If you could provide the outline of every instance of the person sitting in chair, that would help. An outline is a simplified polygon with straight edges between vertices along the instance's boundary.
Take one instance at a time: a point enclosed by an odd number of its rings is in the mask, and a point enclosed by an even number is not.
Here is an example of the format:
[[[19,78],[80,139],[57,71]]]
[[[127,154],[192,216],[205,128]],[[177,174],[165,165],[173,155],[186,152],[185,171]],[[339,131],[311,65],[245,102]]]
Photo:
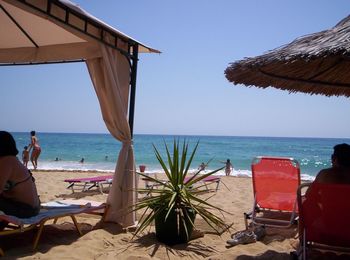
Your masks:
[[[329,214],[327,214],[333,210],[329,207],[332,203],[330,199],[325,200],[325,196],[333,194],[328,192],[338,193],[338,189],[334,189],[335,185],[344,186],[350,185],[350,145],[344,143],[333,146],[334,151],[331,157],[332,163],[332,167],[326,169],[322,169],[315,178],[314,182],[310,184],[304,196],[302,196],[300,201],[303,214],[308,213],[307,227],[308,231],[312,230],[312,237],[324,239],[334,235],[333,231],[329,228]],[[304,224],[301,225],[299,230],[302,238],[305,229]],[[299,223],[304,223],[306,217],[302,216]],[[345,212],[347,209],[344,203],[343,204]],[[333,239],[337,240],[337,235]],[[340,195],[344,196],[346,195],[342,194]]]
[[[332,166],[333,167],[321,170],[316,177],[314,182],[321,183],[345,184],[350,184],[350,145],[345,143],[334,146],[334,151],[331,157],[332,162]]]
[[[20,162],[16,156],[18,152],[15,141],[11,134],[5,131],[0,131],[0,210],[6,214],[22,218],[26,218],[34,216],[38,214],[40,209],[40,202],[34,180],[29,170]]]

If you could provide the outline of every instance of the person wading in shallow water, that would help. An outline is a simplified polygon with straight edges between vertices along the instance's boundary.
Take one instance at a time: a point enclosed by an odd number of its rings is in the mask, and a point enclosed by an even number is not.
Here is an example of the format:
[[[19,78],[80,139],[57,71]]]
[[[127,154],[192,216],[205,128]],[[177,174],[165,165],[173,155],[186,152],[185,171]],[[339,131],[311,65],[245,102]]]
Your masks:
[[[225,172],[226,176],[230,176],[231,173],[233,169],[233,166],[231,162],[230,163],[230,159],[227,159],[227,161],[223,163],[225,163]]]
[[[41,148],[39,144],[38,139],[36,136],[36,132],[34,131],[32,131],[30,132],[31,136],[31,143],[29,146],[29,152],[32,148],[31,158],[30,159],[33,165],[34,169],[37,169],[38,163],[38,159],[41,153]]]

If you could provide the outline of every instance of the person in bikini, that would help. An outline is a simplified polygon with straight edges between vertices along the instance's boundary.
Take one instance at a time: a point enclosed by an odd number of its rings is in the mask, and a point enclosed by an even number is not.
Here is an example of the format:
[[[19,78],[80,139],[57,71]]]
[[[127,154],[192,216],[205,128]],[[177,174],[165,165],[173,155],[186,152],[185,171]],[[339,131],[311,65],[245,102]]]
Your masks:
[[[233,170],[233,166],[229,158],[228,160],[227,158],[226,162],[222,162],[224,161],[221,162],[225,164],[225,172],[226,176],[230,176],[230,175]]]
[[[32,131],[30,132],[31,136],[31,144],[29,146],[29,152],[32,148],[31,158],[30,158],[32,163],[35,170],[37,169],[37,165],[38,165],[37,161],[39,157],[41,152],[41,148],[39,144],[38,139],[36,136],[36,132],[34,131]]]
[[[16,156],[18,152],[15,141],[11,134],[5,131],[0,131],[0,210],[6,214],[22,218],[26,218],[34,216],[38,214],[40,209],[40,202],[34,180],[29,170],[20,162]],[[0,230],[5,224],[0,222],[0,223]]]

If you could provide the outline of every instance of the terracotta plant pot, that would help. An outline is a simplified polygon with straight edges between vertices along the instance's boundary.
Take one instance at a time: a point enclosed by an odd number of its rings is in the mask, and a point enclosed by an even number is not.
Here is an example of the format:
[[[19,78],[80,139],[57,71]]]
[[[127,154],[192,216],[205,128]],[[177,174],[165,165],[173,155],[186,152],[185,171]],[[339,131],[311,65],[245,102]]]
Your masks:
[[[145,172],[146,166],[147,165],[139,165],[140,172],[143,172],[141,173]]]

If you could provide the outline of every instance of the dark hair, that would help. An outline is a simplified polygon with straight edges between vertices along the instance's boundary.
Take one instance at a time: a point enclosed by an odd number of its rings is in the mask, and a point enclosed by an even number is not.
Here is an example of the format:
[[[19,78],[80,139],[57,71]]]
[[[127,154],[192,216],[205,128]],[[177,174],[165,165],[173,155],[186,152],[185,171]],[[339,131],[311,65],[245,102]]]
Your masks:
[[[24,146],[24,149],[27,150],[28,148],[28,146]]]
[[[32,131],[30,132],[31,136],[35,136],[36,132],[34,131]]]
[[[350,167],[350,145],[349,145],[345,143],[341,144],[335,145],[333,149],[334,149],[333,155],[337,160],[338,164],[341,166]]]
[[[2,156],[6,156],[11,155],[16,156],[18,153],[18,151],[16,147],[16,143],[12,135],[9,133],[5,131],[0,131],[0,157]]]

